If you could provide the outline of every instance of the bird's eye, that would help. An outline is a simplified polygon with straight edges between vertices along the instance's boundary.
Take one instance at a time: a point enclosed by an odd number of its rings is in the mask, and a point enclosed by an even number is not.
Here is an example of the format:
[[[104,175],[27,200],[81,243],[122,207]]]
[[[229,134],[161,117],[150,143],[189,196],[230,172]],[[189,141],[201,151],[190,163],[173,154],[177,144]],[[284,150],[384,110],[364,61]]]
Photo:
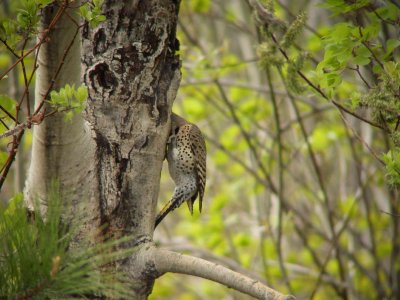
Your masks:
[[[176,127],[174,131],[175,136],[179,131],[179,127]]]

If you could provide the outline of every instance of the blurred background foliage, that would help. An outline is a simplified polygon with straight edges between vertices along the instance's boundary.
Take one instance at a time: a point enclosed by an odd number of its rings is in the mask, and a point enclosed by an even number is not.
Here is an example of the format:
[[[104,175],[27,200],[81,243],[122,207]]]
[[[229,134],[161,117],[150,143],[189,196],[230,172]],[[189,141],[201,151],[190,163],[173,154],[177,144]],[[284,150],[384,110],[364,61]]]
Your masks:
[[[399,250],[399,204],[396,180],[399,176],[396,135],[399,109],[399,63],[399,3],[395,1],[289,1],[259,1],[275,12],[269,28],[259,28],[248,1],[195,0],[182,2],[178,32],[183,77],[174,110],[199,126],[206,136],[208,152],[207,187],[203,214],[190,217],[184,207],[169,216],[155,233],[155,240],[163,246],[213,260],[266,282],[278,290],[294,294],[300,299],[393,299],[399,296],[400,263]],[[243,295],[201,279],[169,274],[157,280],[151,299],[246,299]],[[164,167],[160,202],[169,199],[173,186]],[[299,75],[298,70],[318,88],[313,88]],[[288,61],[279,51],[287,53]],[[277,41],[271,40],[271,32]]]
[[[154,241],[164,247],[211,260],[265,282],[277,290],[295,295],[300,299],[396,299],[400,297],[400,209],[398,187],[400,183],[399,100],[400,95],[399,30],[400,3],[396,0],[386,1],[359,0],[350,2],[342,0],[260,1],[271,13],[269,26],[257,24],[250,0],[189,0],[181,2],[178,36],[182,63],[182,82],[173,110],[200,127],[206,137],[208,150],[207,185],[202,215],[197,212],[191,218],[186,208],[178,209],[168,216],[155,233]],[[151,299],[247,299],[243,295],[214,283],[197,278],[168,273],[156,281]],[[22,191],[31,142],[31,130],[26,130],[17,157],[1,191],[0,199],[4,203],[15,194]],[[0,83],[0,105],[13,115],[25,88],[23,69],[15,68]],[[11,26],[31,28],[30,14],[17,9],[32,1],[2,1],[1,37]],[[168,200],[174,188],[165,164],[162,176],[159,207]],[[8,69],[15,59],[2,43],[0,50],[0,71]],[[11,137],[0,139],[0,165],[4,166]],[[1,110],[0,119],[10,128],[13,122]],[[34,56],[24,58],[26,69],[32,70]],[[11,15],[15,16],[15,23],[3,23]],[[15,43],[24,36],[20,33],[10,40]],[[21,119],[27,114],[25,106],[21,106]],[[27,47],[34,45],[35,39],[29,39]],[[35,1],[38,8],[47,1]],[[29,90],[33,96],[34,77]],[[7,130],[0,123],[0,134]],[[36,9],[25,6],[25,11]]]

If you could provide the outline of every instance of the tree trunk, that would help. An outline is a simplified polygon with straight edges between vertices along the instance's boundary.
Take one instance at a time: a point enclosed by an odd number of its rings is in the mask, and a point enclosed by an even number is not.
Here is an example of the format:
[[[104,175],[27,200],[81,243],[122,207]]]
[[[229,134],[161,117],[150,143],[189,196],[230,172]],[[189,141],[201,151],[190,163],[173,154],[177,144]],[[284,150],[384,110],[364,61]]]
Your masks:
[[[88,192],[93,178],[90,171],[91,166],[89,162],[93,160],[93,149],[90,136],[90,132],[81,116],[75,116],[71,122],[66,122],[61,114],[56,114],[47,118],[38,126],[34,127],[31,164],[29,168],[25,190],[25,198],[29,207],[32,207],[34,199],[40,199],[42,211],[46,211],[47,196],[52,180],[58,180],[64,194],[68,194],[68,198],[74,203],[73,208],[78,209],[77,204],[88,198]],[[36,75],[35,98],[35,109],[41,105],[54,78],[53,90],[58,90],[67,84],[79,86],[81,76],[79,35],[75,36],[78,29],[79,18],[75,9],[67,8],[53,29],[47,30],[55,17],[64,8],[53,4],[46,7],[43,11],[38,42],[44,38],[46,42],[41,45],[38,54],[38,69]],[[43,107],[47,113],[51,112],[52,108],[45,103]],[[61,67],[58,77],[56,71]]]
[[[103,10],[107,20],[94,30],[87,26],[83,29],[83,54],[84,80],[89,89],[86,118],[92,128],[96,147],[95,171],[98,181],[96,186],[99,201],[101,222],[107,225],[106,229],[112,236],[131,235],[135,240],[135,244],[152,240],[155,210],[158,196],[161,168],[165,155],[166,141],[170,130],[169,119],[172,103],[175,97],[180,79],[180,59],[175,53],[180,45],[175,38],[179,1],[164,0],[132,1],[119,1],[105,0]],[[137,299],[146,299],[151,290],[155,275],[145,276],[152,273],[152,266],[146,264],[137,257],[142,257],[139,251],[121,266],[127,273]]]

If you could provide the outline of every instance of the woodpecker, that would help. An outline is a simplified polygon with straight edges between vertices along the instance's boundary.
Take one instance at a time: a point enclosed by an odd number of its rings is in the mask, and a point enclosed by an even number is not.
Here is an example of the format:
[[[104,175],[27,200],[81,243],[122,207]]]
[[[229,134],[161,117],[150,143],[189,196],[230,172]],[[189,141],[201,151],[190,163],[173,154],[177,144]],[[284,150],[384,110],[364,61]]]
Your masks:
[[[155,223],[155,227],[162,221],[167,214],[180,206],[186,200],[191,216],[193,213],[193,205],[197,197],[199,198],[199,210],[201,213],[202,207],[202,203],[206,182],[206,147],[204,138],[200,130],[196,125],[189,122],[172,112],[171,117],[171,132],[167,146],[167,157],[170,176],[176,184],[172,198],[157,215]]]

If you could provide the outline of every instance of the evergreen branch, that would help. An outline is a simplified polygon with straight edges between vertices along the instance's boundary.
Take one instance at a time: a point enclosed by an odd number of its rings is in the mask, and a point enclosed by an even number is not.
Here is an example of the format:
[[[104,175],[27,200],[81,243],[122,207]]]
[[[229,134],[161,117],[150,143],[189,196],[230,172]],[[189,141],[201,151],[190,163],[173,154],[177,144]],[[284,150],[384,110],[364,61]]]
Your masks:
[[[4,251],[4,259],[0,259],[0,298],[18,300],[33,299],[50,299],[75,295],[84,295],[95,294],[126,299],[131,298],[121,273],[113,268],[106,267],[131,255],[134,250],[130,247],[126,249],[118,249],[122,243],[129,243],[132,238],[128,237],[123,238],[85,247],[87,241],[83,239],[81,248],[67,248],[71,241],[75,238],[76,230],[85,222],[86,218],[79,214],[74,216],[73,220],[68,221],[68,226],[61,221],[62,217],[69,208],[65,200],[61,198],[58,185],[53,183],[48,200],[48,207],[45,221],[40,211],[38,199],[34,204],[35,218],[30,222],[26,217],[26,209],[23,205],[22,198],[16,198],[10,204],[12,209],[0,209],[0,235]]]

